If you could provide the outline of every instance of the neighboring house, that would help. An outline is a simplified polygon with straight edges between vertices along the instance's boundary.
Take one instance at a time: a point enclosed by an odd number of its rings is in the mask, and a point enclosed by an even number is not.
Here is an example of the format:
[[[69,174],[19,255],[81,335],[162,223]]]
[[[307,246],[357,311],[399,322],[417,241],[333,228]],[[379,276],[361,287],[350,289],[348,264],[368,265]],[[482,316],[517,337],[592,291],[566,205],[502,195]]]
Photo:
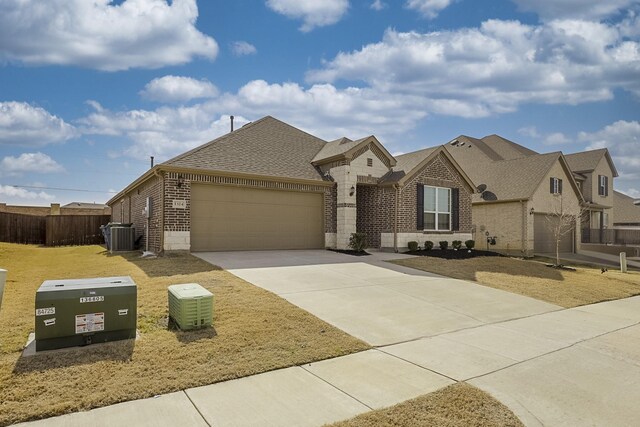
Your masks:
[[[580,221],[579,214],[583,199],[567,161],[561,152],[540,154],[496,135],[492,135],[479,139],[461,135],[445,145],[446,149],[477,186],[477,192],[473,196],[473,230],[477,248],[493,250],[514,255],[531,256],[535,253],[555,252],[556,239],[552,230],[557,226],[560,214],[574,216],[576,225]],[[573,229],[559,237],[560,252],[576,252],[580,243],[578,229],[574,224]]]
[[[63,206],[57,203],[53,203],[49,206],[28,206],[8,205],[4,203],[0,203],[0,212],[13,213],[37,216],[58,215],[111,215],[111,210],[109,206],[104,204],[100,204],[79,202],[73,202]]]
[[[113,221],[133,222],[138,234],[148,235],[150,249],[156,252],[174,250],[209,251],[236,250],[330,248],[347,249],[351,233],[358,231],[367,233],[371,247],[406,250],[407,241],[416,240],[422,246],[425,240],[440,241],[466,240],[471,238],[471,196],[474,190],[473,183],[443,146],[394,158],[374,136],[353,141],[347,138],[327,142],[271,117],[267,116],[150,169],[109,201]],[[146,207],[148,202],[151,206],[148,219]]]
[[[565,155],[566,159],[580,188],[585,201],[585,213],[582,228],[586,230],[593,230],[592,235],[597,231],[607,229],[615,223],[613,180],[618,174],[607,148]]]
[[[613,195],[613,206],[615,213],[615,219],[613,223],[613,228],[624,230],[640,230],[640,203],[633,198],[614,190]]]

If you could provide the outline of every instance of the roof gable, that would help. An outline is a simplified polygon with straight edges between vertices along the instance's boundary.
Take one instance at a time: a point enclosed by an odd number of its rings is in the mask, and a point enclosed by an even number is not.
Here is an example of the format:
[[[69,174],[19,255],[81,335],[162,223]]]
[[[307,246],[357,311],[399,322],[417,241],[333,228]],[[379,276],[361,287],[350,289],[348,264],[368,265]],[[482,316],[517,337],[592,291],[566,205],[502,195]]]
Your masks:
[[[566,155],[565,157],[570,167],[573,172],[589,172],[594,171],[603,157],[604,157],[608,163],[614,177],[618,177],[619,176],[609,152],[607,148],[591,150]]]
[[[390,168],[396,164],[396,160],[377,139],[375,136],[372,135],[353,141],[347,138],[341,138],[325,144],[320,151],[316,154],[312,160],[313,165],[320,165],[339,160],[345,160],[350,161],[357,157],[361,154],[366,151],[366,147],[370,146],[375,153],[384,158],[382,159]]]
[[[475,189],[474,183],[471,179],[443,146],[437,146],[402,155],[397,157],[398,162],[391,172],[381,179],[381,184],[391,184],[395,183],[403,185],[415,175],[420,172],[423,168],[439,155],[444,156],[454,167],[465,183],[473,190]]]
[[[325,146],[327,142],[272,117],[267,116],[167,161],[160,165],[165,166],[212,171],[241,173],[264,176],[317,180],[322,181],[323,177],[311,163],[315,155]]]

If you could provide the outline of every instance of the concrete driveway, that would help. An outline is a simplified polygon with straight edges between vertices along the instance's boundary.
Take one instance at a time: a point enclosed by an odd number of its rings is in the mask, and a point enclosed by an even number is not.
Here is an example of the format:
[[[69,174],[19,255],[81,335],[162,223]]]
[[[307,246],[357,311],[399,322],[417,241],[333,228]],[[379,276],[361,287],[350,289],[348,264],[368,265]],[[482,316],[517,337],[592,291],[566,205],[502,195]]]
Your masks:
[[[356,257],[323,250],[307,251],[275,251],[195,253],[198,257],[226,269],[234,275],[276,294],[346,332],[375,346],[389,345],[496,322],[558,310],[560,307],[530,298],[465,282],[394,265],[384,261],[407,256],[380,252],[364,257]]]
[[[528,426],[598,425],[621,426],[636,425],[640,416],[640,317],[640,297],[566,309],[506,292],[388,264],[383,260],[399,256],[395,254],[375,254],[369,257],[359,258],[323,251],[274,251],[265,252],[203,253],[196,255],[219,266],[248,281],[273,292],[343,330],[376,346],[376,351],[439,376],[428,379],[431,388],[424,388],[425,393],[450,381],[466,381],[488,392],[508,406]],[[370,372],[361,376],[358,390],[368,390],[368,394],[388,390],[392,387],[384,381],[380,384],[371,383],[380,376],[371,374],[376,368],[371,362],[352,355],[311,365],[311,371],[342,391],[353,382],[353,372]],[[232,419],[236,412],[229,411],[221,418]],[[364,364],[356,369],[352,366],[354,358]],[[257,399],[269,401],[270,397],[266,394]],[[360,402],[367,401],[362,394]]]

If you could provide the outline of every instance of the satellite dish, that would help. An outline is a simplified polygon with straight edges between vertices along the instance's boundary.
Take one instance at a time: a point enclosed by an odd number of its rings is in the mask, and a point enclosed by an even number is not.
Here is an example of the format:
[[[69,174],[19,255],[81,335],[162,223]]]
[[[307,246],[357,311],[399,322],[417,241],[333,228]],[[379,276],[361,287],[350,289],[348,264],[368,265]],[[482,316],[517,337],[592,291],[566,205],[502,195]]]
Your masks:
[[[481,198],[486,201],[496,201],[498,200],[497,196],[493,193],[489,191],[483,191],[481,195]]]
[[[481,184],[477,186],[477,192],[480,193],[484,192],[486,190],[487,186],[486,184]]]

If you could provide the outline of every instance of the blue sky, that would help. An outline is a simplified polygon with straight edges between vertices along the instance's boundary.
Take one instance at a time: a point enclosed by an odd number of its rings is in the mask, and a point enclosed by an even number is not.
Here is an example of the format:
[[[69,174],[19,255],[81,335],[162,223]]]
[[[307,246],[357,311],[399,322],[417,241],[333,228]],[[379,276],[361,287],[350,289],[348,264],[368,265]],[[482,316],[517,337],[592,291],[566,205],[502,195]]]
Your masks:
[[[234,1],[156,0],[96,1],[74,0],[0,0],[0,203],[39,205],[77,201],[104,202],[149,168],[149,155],[160,162],[227,132],[231,113],[239,125],[269,114],[327,140],[345,136],[356,139],[373,133],[394,155],[447,142],[461,134],[479,137],[495,133],[541,152],[560,151],[567,153],[607,146],[621,175],[615,182],[616,189],[640,198],[640,0],[364,0],[240,0]]]

